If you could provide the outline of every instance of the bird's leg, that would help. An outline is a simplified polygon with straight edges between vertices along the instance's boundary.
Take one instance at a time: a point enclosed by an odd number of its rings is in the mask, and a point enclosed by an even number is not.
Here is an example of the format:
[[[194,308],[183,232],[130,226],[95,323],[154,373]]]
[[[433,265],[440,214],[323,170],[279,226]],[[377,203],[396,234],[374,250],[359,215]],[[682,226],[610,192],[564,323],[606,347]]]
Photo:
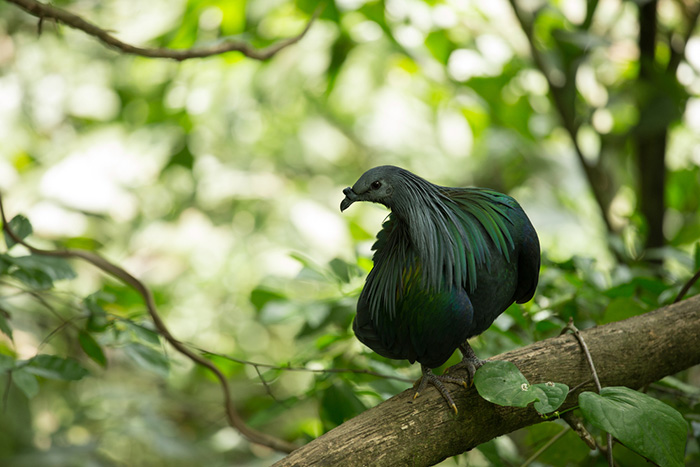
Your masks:
[[[461,378],[445,375],[438,376],[433,373],[431,368],[421,365],[422,371],[422,377],[413,385],[416,386],[416,391],[414,395],[414,399],[418,397],[425,389],[430,382],[440,393],[446,401],[449,406],[457,415],[458,411],[453,399],[443,383],[447,382],[462,385],[466,388],[468,384]]]
[[[444,373],[446,374],[459,369],[466,369],[468,373],[468,379],[469,385],[473,384],[474,376],[477,369],[483,365],[485,361],[478,358],[467,341],[460,345],[459,348],[463,355],[462,361],[446,369]]]

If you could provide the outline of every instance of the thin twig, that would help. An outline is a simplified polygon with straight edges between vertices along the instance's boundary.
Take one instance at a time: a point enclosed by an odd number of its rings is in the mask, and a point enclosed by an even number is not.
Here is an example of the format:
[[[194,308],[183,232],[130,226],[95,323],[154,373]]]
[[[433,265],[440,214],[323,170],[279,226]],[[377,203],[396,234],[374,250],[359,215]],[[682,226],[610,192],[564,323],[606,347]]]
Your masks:
[[[698,270],[684,285],[676,297],[673,303],[676,303],[682,300],[691,287],[700,279],[700,270]]]
[[[568,412],[561,417],[571,428],[584,442],[591,450],[595,450],[597,448],[597,444],[595,440],[585,427],[583,423],[580,418],[576,417],[572,412]]]
[[[597,372],[590,353],[588,348],[580,332],[577,327],[573,324],[573,320],[571,317],[565,329],[571,331],[579,343],[583,351],[592,374],[592,376],[598,392],[600,392],[602,388]]]
[[[584,353],[593,377],[598,393],[600,393],[602,388],[593,360],[586,344],[580,332],[573,322],[571,317],[565,329],[570,330],[579,343]],[[612,436],[610,433],[606,433],[606,447],[608,463],[610,467],[614,467],[614,463],[612,449]]]
[[[415,379],[406,378],[398,376],[384,374],[364,369],[337,368],[323,369],[319,369],[303,367],[281,366],[272,365],[272,364],[259,363],[237,358],[222,354],[213,352],[191,345],[189,346],[204,354],[216,356],[222,358],[241,364],[255,367],[266,368],[270,370],[307,372],[316,373],[343,373],[364,374],[387,379],[391,379],[403,382],[413,383]]]
[[[695,29],[696,24],[700,18],[700,5],[695,4],[693,8],[686,6],[684,2],[678,2],[683,10],[684,16],[688,18],[688,23],[687,28],[684,34],[679,48],[677,49],[672,46],[670,48],[671,52],[671,56],[667,65],[667,74],[671,76],[675,74],[679,65],[685,54],[687,44],[691,37]],[[672,43],[671,38],[669,38],[669,43]]]
[[[222,54],[227,52],[236,51],[243,53],[247,57],[258,60],[267,60],[283,49],[297,42],[303,38],[320,12],[321,8],[317,9],[304,29],[297,35],[283,40],[263,49],[257,49],[245,42],[229,40],[207,47],[187,49],[153,48],[139,47],[125,43],[116,38],[106,30],[99,27],[70,12],[33,0],[6,0],[13,3],[28,13],[39,18],[39,28],[45,19],[49,18],[75,29],[81,30],[106,44],[119,50],[124,53],[153,58],[166,58],[181,61],[193,58],[199,58]]]
[[[280,403],[280,401],[276,398],[272,392],[271,388],[268,383],[264,378],[258,366],[257,365],[253,365],[254,368],[267,393],[274,401]]]
[[[524,462],[522,463],[520,467],[526,467],[536,460],[540,455],[550,447],[557,441],[567,433],[571,429],[568,427],[564,427],[561,431],[554,436],[531,456]]]
[[[2,228],[15,242],[23,245],[33,254],[63,258],[78,258],[90,263],[109,275],[129,286],[139,293],[143,299],[149,314],[160,335],[173,347],[180,353],[195,363],[206,368],[213,373],[220,384],[223,394],[227,418],[230,425],[241,433],[245,438],[254,443],[260,444],[282,452],[290,452],[298,447],[294,444],[248,427],[238,413],[232,400],[228,381],[220,369],[212,362],[193,352],[172,335],[157,311],[152,292],[138,279],[122,268],[91,252],[73,249],[66,249],[48,250],[36,248],[27,243],[10,228],[6,218],[1,193],[0,195],[0,218],[3,224]]]
[[[9,393],[11,388],[12,380],[12,375],[13,377],[12,371],[7,371],[7,379],[5,388],[3,393],[2,404],[2,409],[3,413],[5,413],[8,405]]]

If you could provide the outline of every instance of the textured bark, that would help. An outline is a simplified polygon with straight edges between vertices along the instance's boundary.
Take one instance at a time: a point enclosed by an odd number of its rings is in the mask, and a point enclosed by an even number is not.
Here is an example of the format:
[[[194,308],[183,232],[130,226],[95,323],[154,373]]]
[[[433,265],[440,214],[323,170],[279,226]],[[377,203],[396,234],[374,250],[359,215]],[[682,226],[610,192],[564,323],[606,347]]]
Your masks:
[[[432,465],[448,457],[467,451],[493,438],[543,421],[532,406],[525,408],[500,407],[483,400],[473,388],[466,390],[450,385],[460,415],[454,416],[435,389],[430,389],[413,401],[413,391],[409,389],[350,420],[290,454],[275,466],[379,466]],[[700,363],[700,295],[690,299],[632,318],[582,331],[603,386],[626,386],[635,389]],[[532,384],[550,381],[565,383],[572,388],[584,383],[574,394],[570,394],[562,409],[576,405],[578,392],[593,389],[591,375],[579,345],[572,335],[568,334],[535,343],[526,347],[496,356],[492,360],[507,360],[515,363]]]

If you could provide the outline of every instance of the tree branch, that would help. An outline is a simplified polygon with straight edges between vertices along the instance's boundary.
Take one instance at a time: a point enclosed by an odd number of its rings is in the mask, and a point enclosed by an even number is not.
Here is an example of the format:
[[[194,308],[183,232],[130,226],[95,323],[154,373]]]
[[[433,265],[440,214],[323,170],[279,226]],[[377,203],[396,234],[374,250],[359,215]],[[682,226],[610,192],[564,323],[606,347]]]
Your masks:
[[[6,217],[2,200],[2,194],[0,194],[0,218],[2,222],[2,228],[15,242],[24,246],[33,254],[63,258],[77,258],[92,264],[104,272],[131,287],[141,295],[151,318],[160,335],[173,347],[180,353],[195,363],[211,371],[220,383],[223,394],[227,418],[230,425],[241,433],[245,438],[254,443],[260,444],[282,452],[290,452],[297,447],[291,443],[253,429],[247,426],[237,411],[232,400],[228,381],[222,372],[215,364],[192,351],[172,335],[159,314],[151,291],[138,279],[122,268],[110,262],[98,255],[87,251],[71,249],[47,250],[36,248],[27,243],[10,228]]]
[[[413,390],[407,390],[350,420],[297,450],[277,463],[276,467],[334,465],[354,466],[371,465],[389,466],[430,465],[473,448],[493,438],[543,421],[532,406],[525,408],[502,407],[486,402],[473,388],[469,390],[454,390],[453,394],[460,413],[455,416],[437,391],[427,391],[414,401]],[[581,331],[589,348],[603,386],[623,386],[637,388],[700,363],[700,295],[682,302],[622,321]],[[532,384],[549,381],[563,382],[573,388],[584,382],[570,394],[560,411],[575,407],[580,391],[594,390],[587,362],[575,338],[569,334],[545,340],[492,358],[514,362]]]
[[[604,172],[587,161],[577,139],[578,125],[575,119],[575,109],[568,109],[563,86],[553,82],[549,68],[535,43],[533,27],[532,22],[528,22],[514,0],[509,0],[514,13],[528,41],[532,58],[535,65],[546,78],[553,102],[561,121],[562,125],[569,135],[576,155],[582,168],[596,202],[601,212],[604,223],[608,232],[614,233],[615,229],[610,220],[608,212],[609,202],[606,198],[604,188],[608,183]],[[595,2],[589,2],[589,11],[593,11],[598,4]]]
[[[96,38],[106,44],[124,53],[153,58],[166,58],[181,61],[188,59],[207,57],[233,51],[237,51],[252,59],[261,60],[267,60],[283,49],[297,42],[303,38],[320,12],[320,7],[316,11],[302,32],[296,36],[283,40],[264,49],[257,49],[246,42],[227,40],[213,46],[189,49],[149,48],[138,47],[123,42],[113,36],[107,31],[85,20],[81,17],[59,8],[33,0],[5,0],[16,5],[28,13],[39,18],[39,25],[40,29],[44,20],[48,18],[64,24],[72,28],[80,30]]]

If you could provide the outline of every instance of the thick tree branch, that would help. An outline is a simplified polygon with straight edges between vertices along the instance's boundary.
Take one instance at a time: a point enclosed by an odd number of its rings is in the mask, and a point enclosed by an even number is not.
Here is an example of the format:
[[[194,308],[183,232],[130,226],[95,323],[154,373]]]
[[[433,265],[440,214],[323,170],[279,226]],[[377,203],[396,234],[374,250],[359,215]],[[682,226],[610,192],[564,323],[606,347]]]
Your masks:
[[[473,448],[493,438],[543,421],[532,406],[523,409],[497,406],[486,401],[473,388],[469,390],[454,390],[453,395],[459,409],[458,417],[451,412],[437,391],[428,391],[415,400],[410,389],[361,414],[299,449],[277,463],[276,467],[335,465],[353,466],[374,465],[389,466],[430,465]],[[622,321],[581,331],[589,348],[603,386],[623,386],[637,388],[700,363],[700,295],[688,300]],[[531,383],[552,381],[564,383],[575,389],[560,410],[565,410],[576,405],[578,394],[584,390],[594,390],[587,362],[575,338],[569,334],[545,340],[492,358],[514,362]]]
[[[95,37],[104,43],[119,50],[124,53],[153,58],[167,58],[182,61],[187,59],[207,57],[233,51],[237,51],[252,59],[261,60],[267,60],[283,49],[301,40],[310,28],[320,10],[317,10],[302,32],[296,36],[283,40],[264,49],[257,49],[246,42],[227,40],[213,46],[189,49],[147,48],[134,46],[123,42],[113,36],[107,31],[85,20],[81,17],[59,8],[33,0],[5,0],[13,3],[30,14],[40,19],[40,26],[45,19],[52,19],[75,29],[81,30],[87,34]]]
[[[104,272],[131,287],[140,294],[143,299],[149,314],[159,334],[173,347],[180,353],[196,364],[205,368],[212,372],[220,384],[223,394],[226,413],[229,424],[251,442],[263,445],[282,452],[290,452],[298,446],[253,429],[247,426],[236,409],[230,394],[229,382],[219,368],[212,362],[195,353],[173,336],[159,314],[151,291],[138,279],[122,268],[110,262],[98,255],[87,251],[72,249],[48,250],[36,248],[27,243],[10,228],[5,213],[0,193],[0,218],[2,222],[2,228],[15,242],[24,246],[33,254],[70,259],[80,259],[92,264]]]

